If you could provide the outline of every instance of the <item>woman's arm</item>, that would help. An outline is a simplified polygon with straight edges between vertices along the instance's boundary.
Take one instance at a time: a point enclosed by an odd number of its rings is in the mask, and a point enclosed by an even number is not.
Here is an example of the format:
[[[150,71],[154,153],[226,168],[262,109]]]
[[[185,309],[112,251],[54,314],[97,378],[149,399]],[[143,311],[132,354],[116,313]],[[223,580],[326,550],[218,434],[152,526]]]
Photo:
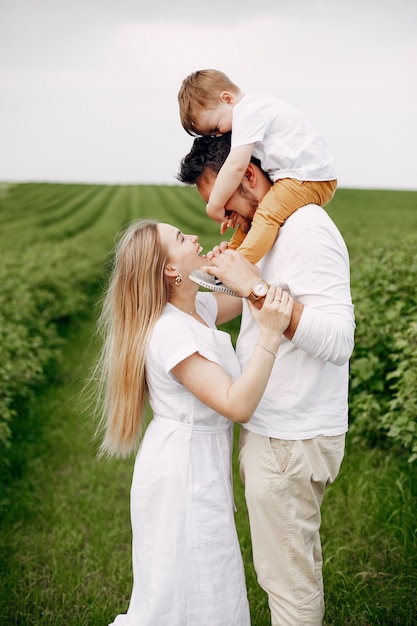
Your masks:
[[[292,298],[279,288],[271,287],[265,300],[264,305],[260,311],[250,304],[252,314],[261,327],[260,334],[251,358],[245,369],[237,380],[233,382],[221,366],[205,358],[196,352],[179,363],[171,370],[177,379],[201,401],[217,412],[236,422],[244,423],[250,420],[264,392],[275,361],[275,357],[282,335],[289,323],[292,307]]]

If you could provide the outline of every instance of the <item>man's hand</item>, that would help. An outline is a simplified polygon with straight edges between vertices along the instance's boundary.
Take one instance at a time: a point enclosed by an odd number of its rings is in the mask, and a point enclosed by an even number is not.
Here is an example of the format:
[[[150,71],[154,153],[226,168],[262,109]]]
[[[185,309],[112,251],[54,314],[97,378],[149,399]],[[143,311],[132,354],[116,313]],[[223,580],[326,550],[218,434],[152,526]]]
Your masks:
[[[252,286],[259,276],[259,272],[258,268],[249,262],[241,253],[227,248],[227,242],[223,242],[206,255],[212,265],[201,266],[201,270],[219,278],[226,286],[234,291],[241,297],[246,297],[250,294]]]
[[[211,251],[207,253],[207,258],[211,264],[203,266],[199,269],[218,278],[228,287],[235,292],[241,297],[247,297],[250,293],[253,285],[259,277],[259,271],[257,267],[249,262],[242,254],[234,250],[228,250],[228,242],[223,242]],[[300,302],[294,301],[290,323],[284,334],[287,339],[291,340],[298,326],[304,307]]]

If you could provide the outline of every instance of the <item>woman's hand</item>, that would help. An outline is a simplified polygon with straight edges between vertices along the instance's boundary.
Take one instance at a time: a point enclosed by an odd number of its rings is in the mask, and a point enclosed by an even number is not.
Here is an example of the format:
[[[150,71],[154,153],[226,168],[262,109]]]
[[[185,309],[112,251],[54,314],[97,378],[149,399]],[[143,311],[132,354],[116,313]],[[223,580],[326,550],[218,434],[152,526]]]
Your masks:
[[[248,303],[252,315],[261,328],[261,332],[265,340],[269,339],[272,341],[280,338],[287,328],[290,322],[293,305],[293,298],[285,291],[278,287],[271,286],[268,291],[261,309],[257,309],[249,300]]]

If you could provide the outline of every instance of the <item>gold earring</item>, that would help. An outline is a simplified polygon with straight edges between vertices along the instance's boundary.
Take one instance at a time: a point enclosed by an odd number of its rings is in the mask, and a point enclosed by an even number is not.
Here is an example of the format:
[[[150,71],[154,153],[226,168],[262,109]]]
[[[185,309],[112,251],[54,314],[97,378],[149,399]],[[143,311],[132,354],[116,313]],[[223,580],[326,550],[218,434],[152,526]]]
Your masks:
[[[177,277],[176,277],[174,282],[177,286],[181,284],[183,279],[181,273],[179,273]]]

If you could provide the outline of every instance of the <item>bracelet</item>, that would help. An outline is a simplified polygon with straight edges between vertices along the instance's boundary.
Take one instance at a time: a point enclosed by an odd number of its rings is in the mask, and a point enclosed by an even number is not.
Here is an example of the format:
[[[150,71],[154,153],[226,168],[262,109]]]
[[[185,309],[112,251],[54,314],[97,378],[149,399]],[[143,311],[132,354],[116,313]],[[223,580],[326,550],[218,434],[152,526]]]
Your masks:
[[[266,347],[259,343],[254,344],[264,349],[266,351],[270,353],[274,358],[275,360],[277,353],[272,351]]]

